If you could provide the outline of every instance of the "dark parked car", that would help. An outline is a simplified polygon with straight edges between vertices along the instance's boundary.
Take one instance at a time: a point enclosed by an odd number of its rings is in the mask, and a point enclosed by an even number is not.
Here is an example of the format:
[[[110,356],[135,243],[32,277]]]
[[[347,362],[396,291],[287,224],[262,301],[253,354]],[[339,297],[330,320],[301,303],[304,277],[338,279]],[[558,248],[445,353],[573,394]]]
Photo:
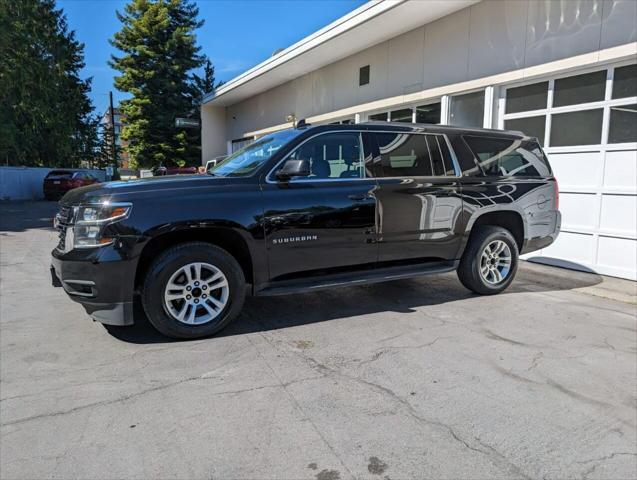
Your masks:
[[[76,170],[59,169],[57,170],[52,170],[48,173],[43,182],[43,192],[46,200],[56,200],[60,198],[70,190],[84,186],[100,183],[98,178],[88,171]]]
[[[240,313],[246,291],[254,295],[275,295],[383,281],[457,270],[461,282],[474,292],[487,295],[502,292],[514,279],[520,254],[547,247],[559,233],[558,188],[548,162],[536,139],[514,132],[427,125],[372,122],[353,125],[329,125],[286,130],[263,137],[219,163],[208,175],[154,178],[71,190],[62,200],[56,222],[61,239],[52,253],[53,270],[70,297],[84,305],[94,319],[107,324],[128,325],[133,324],[133,299],[138,293],[151,323],[164,334],[182,339],[216,334]]]

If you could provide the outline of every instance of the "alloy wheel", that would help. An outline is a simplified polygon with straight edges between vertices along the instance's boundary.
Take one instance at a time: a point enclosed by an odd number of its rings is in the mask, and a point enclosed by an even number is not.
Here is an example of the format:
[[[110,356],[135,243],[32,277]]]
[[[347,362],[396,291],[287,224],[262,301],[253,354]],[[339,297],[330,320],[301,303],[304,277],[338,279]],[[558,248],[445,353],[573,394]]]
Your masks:
[[[484,249],[481,255],[480,264],[480,274],[483,280],[489,284],[496,285],[505,280],[508,276],[511,270],[512,255],[510,247],[503,240],[496,240],[489,243]]]
[[[164,295],[164,301],[167,311],[175,320],[188,325],[199,325],[207,323],[218,317],[227,305],[230,291],[227,278],[219,268],[207,263],[198,262],[185,265],[173,273],[166,285]]]

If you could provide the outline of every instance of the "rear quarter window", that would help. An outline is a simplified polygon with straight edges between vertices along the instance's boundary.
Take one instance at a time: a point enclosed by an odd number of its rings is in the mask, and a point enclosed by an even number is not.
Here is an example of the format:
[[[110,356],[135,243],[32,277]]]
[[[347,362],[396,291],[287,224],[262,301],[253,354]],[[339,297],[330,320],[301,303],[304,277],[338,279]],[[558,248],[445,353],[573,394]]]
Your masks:
[[[462,137],[474,155],[484,175],[488,176],[521,177],[544,177],[552,175],[549,163],[545,155],[537,141],[532,139],[487,137],[470,135]]]
[[[66,171],[60,170],[53,170],[48,173],[46,177],[48,179],[68,179],[72,177],[73,176],[73,172]]]

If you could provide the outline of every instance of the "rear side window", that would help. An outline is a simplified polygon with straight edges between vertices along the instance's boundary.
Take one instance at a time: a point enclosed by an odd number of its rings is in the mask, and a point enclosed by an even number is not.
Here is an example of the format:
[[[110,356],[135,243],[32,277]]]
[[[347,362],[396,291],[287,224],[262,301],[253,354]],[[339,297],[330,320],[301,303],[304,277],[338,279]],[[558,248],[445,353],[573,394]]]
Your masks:
[[[551,176],[551,170],[547,159],[536,140],[530,140],[473,136],[463,136],[465,141],[478,161],[480,167],[486,176],[514,176],[518,177],[541,176]]]
[[[451,176],[455,175],[454,169],[444,137],[438,135],[428,134],[376,133],[381,159],[383,177],[412,177]]]
[[[68,179],[72,178],[73,174],[73,172],[66,171],[60,170],[52,170],[47,174],[46,178],[51,179]]]

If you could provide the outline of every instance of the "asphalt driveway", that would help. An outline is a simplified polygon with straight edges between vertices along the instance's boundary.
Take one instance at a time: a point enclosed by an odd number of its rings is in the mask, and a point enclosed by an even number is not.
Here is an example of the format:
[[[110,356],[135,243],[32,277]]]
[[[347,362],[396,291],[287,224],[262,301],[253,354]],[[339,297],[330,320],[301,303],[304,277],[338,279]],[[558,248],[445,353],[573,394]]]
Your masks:
[[[245,313],[219,337],[189,342],[172,342],[150,329],[140,310],[136,327],[108,329],[94,322],[60,290],[50,286],[49,253],[56,241],[50,222],[56,206],[50,202],[0,204],[0,381],[0,478],[69,478],[344,479],[465,478],[581,478],[628,479],[637,477],[637,362],[636,305],[605,297],[602,277],[531,265],[523,266],[511,290],[496,297],[477,297],[464,289],[453,274],[294,296],[248,300]],[[634,289],[634,283],[618,283],[625,290]]]

